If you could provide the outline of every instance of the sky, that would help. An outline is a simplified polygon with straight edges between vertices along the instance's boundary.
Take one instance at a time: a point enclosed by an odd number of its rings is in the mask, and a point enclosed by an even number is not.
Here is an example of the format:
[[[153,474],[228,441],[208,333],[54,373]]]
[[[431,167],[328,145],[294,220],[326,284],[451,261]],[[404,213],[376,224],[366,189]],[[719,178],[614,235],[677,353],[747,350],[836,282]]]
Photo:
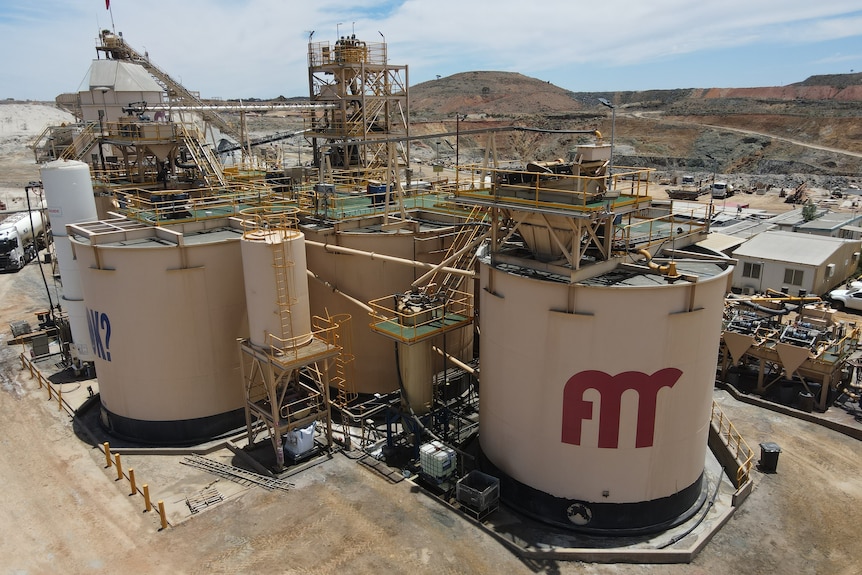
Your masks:
[[[862,71],[862,6],[858,0],[714,0],[696,3],[689,0],[605,0],[597,3],[578,0],[543,0],[536,2],[505,0],[321,0],[298,2],[279,0],[110,0],[110,11],[104,0],[0,0],[0,99],[53,100],[59,93],[81,91],[102,28],[122,33],[127,43],[185,86],[206,98],[270,98],[308,95],[307,41],[334,43],[340,36],[353,35],[367,42],[387,42],[389,62],[407,66],[409,86],[462,72],[475,71],[514,71],[578,93],[683,88],[784,86],[814,75]]]

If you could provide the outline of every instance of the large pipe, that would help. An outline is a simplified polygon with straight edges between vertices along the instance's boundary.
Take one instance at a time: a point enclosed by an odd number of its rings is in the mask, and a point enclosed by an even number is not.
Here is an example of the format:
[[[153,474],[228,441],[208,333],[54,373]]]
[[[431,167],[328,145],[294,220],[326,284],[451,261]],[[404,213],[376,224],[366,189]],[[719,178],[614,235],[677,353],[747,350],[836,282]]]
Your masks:
[[[434,346],[431,348],[440,355],[444,357],[458,367],[471,374],[478,378],[478,376],[475,369],[453,356]]]
[[[418,268],[428,269],[466,276],[472,278],[476,276],[474,271],[448,267],[439,268],[437,265],[398,257],[344,247],[325,243],[306,240],[304,244],[324,248],[327,252],[334,253],[341,253],[368,257],[373,260],[375,259],[408,265]]]
[[[375,310],[363,302],[341,291],[337,288],[327,281],[321,278],[312,271],[307,269],[307,275],[312,278],[318,281],[337,294],[341,296],[370,313],[375,313]],[[307,240],[306,243],[310,243]]]

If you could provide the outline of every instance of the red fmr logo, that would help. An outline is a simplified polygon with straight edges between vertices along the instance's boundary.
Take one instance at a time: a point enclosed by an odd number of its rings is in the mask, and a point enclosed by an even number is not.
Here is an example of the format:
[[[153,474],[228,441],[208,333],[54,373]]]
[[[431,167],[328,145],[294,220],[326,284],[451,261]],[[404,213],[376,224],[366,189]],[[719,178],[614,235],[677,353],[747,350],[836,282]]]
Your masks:
[[[574,375],[568,381],[563,390],[562,442],[575,445],[581,445],[582,421],[593,419],[593,402],[584,400],[584,392],[588,389],[595,389],[600,395],[598,448],[617,448],[619,439],[621,403],[622,394],[628,390],[635,390],[638,395],[637,426],[635,447],[649,447],[653,445],[654,437],[657,395],[660,389],[665,387],[672,388],[683,373],[675,368],[665,368],[651,375],[634,371],[624,372],[614,376],[595,370],[587,370]]]

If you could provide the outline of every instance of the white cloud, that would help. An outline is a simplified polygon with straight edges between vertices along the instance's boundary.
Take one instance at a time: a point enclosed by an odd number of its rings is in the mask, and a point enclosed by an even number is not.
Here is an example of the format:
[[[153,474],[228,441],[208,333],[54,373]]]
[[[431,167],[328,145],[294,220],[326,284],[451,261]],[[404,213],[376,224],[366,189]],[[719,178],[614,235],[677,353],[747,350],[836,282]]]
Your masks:
[[[691,55],[708,54],[714,63],[722,51],[747,46],[765,52],[769,48],[858,38],[862,29],[862,14],[856,1],[730,0],[720,3],[692,3],[688,0],[615,0],[586,4],[563,0],[548,0],[538,5],[508,0],[446,0],[428,1],[324,0],[318,2],[288,3],[277,0],[185,0],[181,2],[112,0],[113,21],[126,40],[186,86],[207,96],[239,97],[307,94],[306,52],[309,32],[315,30],[314,41],[331,41],[353,32],[367,41],[388,41],[390,62],[409,65],[411,83],[470,70],[507,70],[550,79],[558,84],[580,68],[593,70],[672,63]],[[50,99],[60,92],[77,90],[95,52],[98,29],[111,27],[111,15],[100,0],[91,0],[91,7],[71,0],[46,0],[21,7],[0,6],[0,48],[6,56],[0,96]],[[825,55],[811,59],[825,64]]]

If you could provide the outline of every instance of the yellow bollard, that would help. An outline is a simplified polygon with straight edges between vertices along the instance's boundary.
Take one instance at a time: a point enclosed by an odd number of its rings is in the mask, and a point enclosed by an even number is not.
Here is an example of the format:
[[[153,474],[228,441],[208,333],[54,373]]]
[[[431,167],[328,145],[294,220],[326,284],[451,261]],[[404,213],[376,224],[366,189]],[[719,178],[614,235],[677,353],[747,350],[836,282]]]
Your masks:
[[[142,488],[145,501],[145,508],[144,512],[149,512],[152,508],[150,497],[148,484],[143,484]]]
[[[62,411],[62,388],[58,388],[57,393],[58,407],[58,411]]]
[[[48,399],[51,400],[52,398],[52,388],[50,384],[48,384],[47,387],[48,395]]]
[[[107,468],[111,467],[112,463],[109,444],[108,442],[104,442],[103,445],[106,461],[106,468]]]
[[[159,513],[161,517],[161,528],[162,530],[166,529],[168,525],[164,508],[164,504],[162,500],[158,500],[158,505]]]
[[[122,467],[121,460],[121,456],[119,453],[115,455],[115,462],[117,470],[117,480],[121,480],[123,477]]]
[[[130,486],[131,490],[130,495],[134,495],[137,493],[136,486],[135,477],[133,468],[129,468],[129,474]]]

